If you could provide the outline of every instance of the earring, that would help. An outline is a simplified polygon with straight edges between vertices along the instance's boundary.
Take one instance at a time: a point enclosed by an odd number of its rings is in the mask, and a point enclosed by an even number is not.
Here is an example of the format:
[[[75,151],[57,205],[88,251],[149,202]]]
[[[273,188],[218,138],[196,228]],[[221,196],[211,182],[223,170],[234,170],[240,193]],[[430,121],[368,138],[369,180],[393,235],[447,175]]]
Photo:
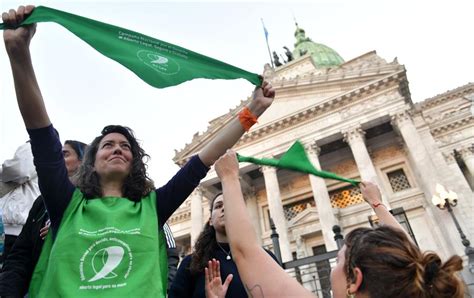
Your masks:
[[[346,293],[346,297],[349,298],[354,298],[356,297],[355,293],[351,293],[349,289],[347,289]]]

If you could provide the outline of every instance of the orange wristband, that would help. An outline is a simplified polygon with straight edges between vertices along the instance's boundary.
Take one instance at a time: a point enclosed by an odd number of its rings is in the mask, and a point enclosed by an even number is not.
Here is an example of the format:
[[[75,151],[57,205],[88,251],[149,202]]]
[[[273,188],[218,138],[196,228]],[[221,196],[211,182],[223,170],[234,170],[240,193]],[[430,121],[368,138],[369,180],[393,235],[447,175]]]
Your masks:
[[[239,114],[239,120],[243,128],[246,132],[249,131],[252,126],[256,123],[257,123],[257,117],[250,111],[248,107],[244,107],[242,111]]]

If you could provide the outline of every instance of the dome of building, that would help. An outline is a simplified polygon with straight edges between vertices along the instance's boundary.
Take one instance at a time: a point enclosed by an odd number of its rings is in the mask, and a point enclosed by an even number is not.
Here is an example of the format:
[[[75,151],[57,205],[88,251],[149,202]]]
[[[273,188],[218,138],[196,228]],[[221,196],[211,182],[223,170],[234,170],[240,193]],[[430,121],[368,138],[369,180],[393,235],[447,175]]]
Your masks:
[[[345,62],[343,59],[336,51],[325,45],[314,42],[309,38],[305,36],[305,30],[297,26],[295,33],[296,42],[294,46],[293,55],[295,59],[296,59],[308,53],[310,53],[314,63],[317,68],[325,68],[337,66]]]

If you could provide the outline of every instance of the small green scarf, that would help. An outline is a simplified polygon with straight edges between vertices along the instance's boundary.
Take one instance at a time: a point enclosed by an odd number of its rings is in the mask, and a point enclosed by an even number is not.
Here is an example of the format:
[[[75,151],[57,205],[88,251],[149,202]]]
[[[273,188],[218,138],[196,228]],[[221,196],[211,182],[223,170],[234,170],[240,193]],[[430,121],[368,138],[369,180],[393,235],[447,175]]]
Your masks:
[[[118,62],[130,70],[147,83],[154,87],[161,88],[177,85],[196,78],[219,79],[235,79],[244,78],[258,87],[261,83],[261,78],[257,75],[217,60],[191,51],[186,49],[145,35],[126,29],[76,15],[42,6],[38,6],[33,11],[20,25],[27,25],[39,22],[55,22],[61,25],[104,55]],[[0,24],[0,30],[8,29],[5,24]]]
[[[252,157],[248,157],[237,154],[238,160],[240,162],[248,162],[260,165],[264,165],[269,166],[301,172],[314,175],[323,178],[332,179],[350,183],[354,186],[356,186],[361,182],[356,180],[341,177],[334,173],[326,171],[318,170],[314,167],[308,158],[304,148],[302,144],[297,140],[284,155],[280,159],[268,158],[262,158],[260,159]]]

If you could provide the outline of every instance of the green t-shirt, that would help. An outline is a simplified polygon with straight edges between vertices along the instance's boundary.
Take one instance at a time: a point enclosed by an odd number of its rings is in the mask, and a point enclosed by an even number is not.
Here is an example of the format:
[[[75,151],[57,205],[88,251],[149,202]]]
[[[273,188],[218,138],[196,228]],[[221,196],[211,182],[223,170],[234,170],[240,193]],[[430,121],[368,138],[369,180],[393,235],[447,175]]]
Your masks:
[[[33,275],[29,292],[31,297],[165,297],[167,282],[167,264],[166,241],[163,232],[158,233],[158,222],[156,196],[154,191],[139,202],[134,202],[126,198],[108,197],[87,200],[77,188],[63,216],[56,238],[54,242],[50,232],[47,237],[39,260]]]

